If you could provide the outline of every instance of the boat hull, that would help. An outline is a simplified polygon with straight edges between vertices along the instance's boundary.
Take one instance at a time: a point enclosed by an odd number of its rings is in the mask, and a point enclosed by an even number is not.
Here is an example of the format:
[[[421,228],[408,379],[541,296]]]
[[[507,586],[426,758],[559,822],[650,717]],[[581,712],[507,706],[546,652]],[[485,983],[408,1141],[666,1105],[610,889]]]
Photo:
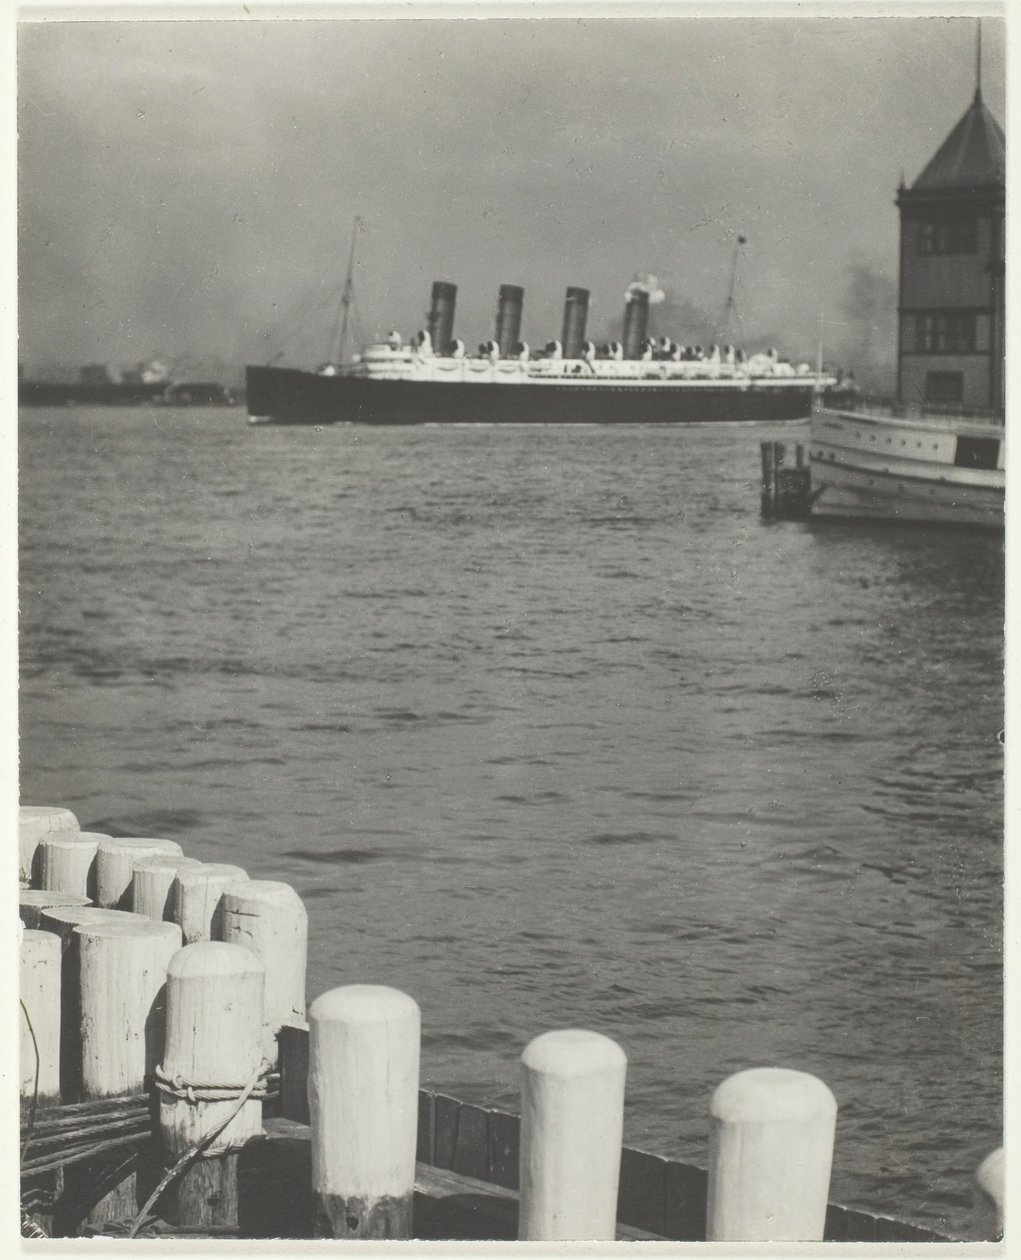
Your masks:
[[[18,399],[21,406],[135,406],[155,401],[161,398],[167,388],[167,382],[146,383],[98,382],[57,383],[39,381],[20,381]]]
[[[813,413],[809,454],[812,473],[813,517],[955,524],[1000,529],[1004,526],[1004,445],[1002,424],[978,423],[964,417],[897,417],[853,410],[819,408]]]
[[[813,384],[789,378],[743,381],[703,380],[688,382],[532,381],[524,383],[389,380],[350,375],[327,376],[293,369],[251,366],[246,369],[246,400],[252,423],[409,425],[426,423],[499,424],[589,424],[742,422],[804,419],[810,414]]]

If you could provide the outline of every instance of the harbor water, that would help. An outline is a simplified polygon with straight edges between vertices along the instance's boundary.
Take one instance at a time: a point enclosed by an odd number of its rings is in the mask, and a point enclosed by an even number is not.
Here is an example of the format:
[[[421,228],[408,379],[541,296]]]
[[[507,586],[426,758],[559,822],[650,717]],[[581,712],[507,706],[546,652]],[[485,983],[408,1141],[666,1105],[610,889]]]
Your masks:
[[[239,409],[22,409],[20,420],[22,802],[69,806],[92,831],[176,838],[188,854],[294,884],[310,912],[309,997],[344,982],[379,982],[408,991],[423,1008],[422,1084],[474,1101],[516,1108],[519,1052],[534,1035],[558,1027],[590,1027],[617,1039],[629,1055],[626,1143],[706,1166],[709,1094],[732,1071],[773,1064],[808,1070],[828,1082],[840,1105],[831,1198],[968,1237],[973,1169],[1001,1141],[1003,537],[910,527],[761,522],[758,513],[759,441],[807,441],[805,426],[250,428]]]

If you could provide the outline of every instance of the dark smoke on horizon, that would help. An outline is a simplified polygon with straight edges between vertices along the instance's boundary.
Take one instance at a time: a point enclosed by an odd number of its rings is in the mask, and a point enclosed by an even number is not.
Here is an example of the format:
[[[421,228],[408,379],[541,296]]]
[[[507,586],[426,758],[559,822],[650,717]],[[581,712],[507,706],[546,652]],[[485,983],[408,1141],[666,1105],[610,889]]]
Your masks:
[[[868,392],[889,396],[895,392],[897,339],[897,286],[893,280],[859,261],[852,261],[847,267],[848,283],[839,305],[840,320],[828,321],[824,328],[824,351],[827,364],[842,367],[853,372],[860,386]]]

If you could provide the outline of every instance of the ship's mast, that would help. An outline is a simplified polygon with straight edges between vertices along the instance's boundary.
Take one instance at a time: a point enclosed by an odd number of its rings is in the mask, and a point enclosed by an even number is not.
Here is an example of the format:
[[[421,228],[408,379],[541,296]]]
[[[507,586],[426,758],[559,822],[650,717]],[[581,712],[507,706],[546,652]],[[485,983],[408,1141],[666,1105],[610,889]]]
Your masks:
[[[363,222],[360,216],[356,215],[353,223],[345,283],[341,299],[341,315],[339,331],[335,341],[330,361],[340,365],[343,361],[343,356],[346,349],[350,311],[354,298],[353,273],[357,233]]]
[[[721,314],[719,323],[720,327],[719,339],[721,344],[728,343],[732,323],[737,315],[735,296],[736,282],[739,258],[741,249],[747,242],[743,235],[738,235],[736,239],[733,256],[728,295]]]

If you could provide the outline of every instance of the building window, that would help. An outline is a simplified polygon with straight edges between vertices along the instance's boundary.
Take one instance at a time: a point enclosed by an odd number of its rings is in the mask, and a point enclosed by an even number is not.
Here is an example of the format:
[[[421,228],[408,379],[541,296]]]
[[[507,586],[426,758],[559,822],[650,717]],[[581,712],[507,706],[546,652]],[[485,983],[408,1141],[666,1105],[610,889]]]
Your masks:
[[[963,400],[963,372],[928,371],[926,375],[925,386],[925,402],[940,403],[960,404]]]
[[[977,220],[970,217],[936,220],[921,220],[918,225],[918,254],[964,254],[975,253],[977,249]]]
[[[969,311],[918,313],[914,346],[917,352],[934,354],[945,353],[974,353],[976,349],[976,313]]]

